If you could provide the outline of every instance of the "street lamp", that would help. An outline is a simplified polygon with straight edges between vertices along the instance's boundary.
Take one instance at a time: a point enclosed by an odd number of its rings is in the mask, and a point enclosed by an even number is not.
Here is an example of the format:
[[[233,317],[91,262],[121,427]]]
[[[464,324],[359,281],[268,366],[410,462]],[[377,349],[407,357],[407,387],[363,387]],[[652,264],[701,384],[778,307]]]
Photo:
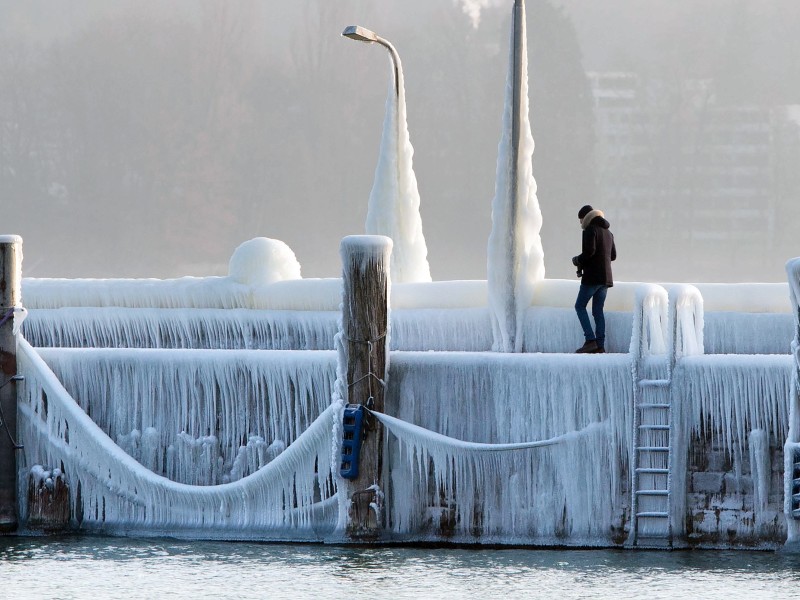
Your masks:
[[[400,84],[399,77],[400,60],[397,51],[389,41],[382,38],[372,31],[363,27],[355,25],[351,25],[346,27],[341,35],[344,37],[369,44],[376,43],[385,47],[389,51],[393,65],[396,96],[399,96],[399,88]]]
[[[384,235],[393,239],[394,247],[391,257],[392,278],[396,282],[431,281],[430,271],[419,209],[420,199],[412,163],[413,149],[410,140],[407,125],[402,65],[398,53],[392,44],[372,31],[357,25],[351,25],[344,29],[341,36],[369,44],[377,43],[388,50],[392,63],[394,79],[394,95],[389,87],[379,157],[372,189],[370,193],[365,228],[368,234]]]

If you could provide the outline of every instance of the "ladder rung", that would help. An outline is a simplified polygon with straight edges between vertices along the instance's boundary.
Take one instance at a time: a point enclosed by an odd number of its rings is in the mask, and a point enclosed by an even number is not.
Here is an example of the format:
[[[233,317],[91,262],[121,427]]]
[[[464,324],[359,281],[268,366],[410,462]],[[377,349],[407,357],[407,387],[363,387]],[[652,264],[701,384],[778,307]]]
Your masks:
[[[669,474],[669,470],[665,468],[641,467],[636,468],[636,472],[640,473],[651,474],[665,474],[663,475]]]
[[[645,424],[643,425],[639,425],[640,429],[648,430],[661,431],[666,431],[670,430],[670,425],[655,425]]]
[[[656,496],[665,496],[669,495],[669,490],[639,490],[635,492],[637,495]]]
[[[645,404],[638,404],[638,409],[650,409],[655,408],[666,409],[670,408],[670,404],[666,403],[647,403]]]
[[[800,508],[798,508],[792,510],[792,514],[793,518],[798,519],[800,519]]]
[[[670,385],[671,381],[667,379],[654,379],[650,380],[639,380],[639,387],[667,387]]]
[[[669,447],[657,446],[641,446],[636,448],[637,451],[660,452],[669,452]]]
[[[645,512],[636,513],[637,518],[646,517],[668,518],[670,513],[664,512],[649,511]]]

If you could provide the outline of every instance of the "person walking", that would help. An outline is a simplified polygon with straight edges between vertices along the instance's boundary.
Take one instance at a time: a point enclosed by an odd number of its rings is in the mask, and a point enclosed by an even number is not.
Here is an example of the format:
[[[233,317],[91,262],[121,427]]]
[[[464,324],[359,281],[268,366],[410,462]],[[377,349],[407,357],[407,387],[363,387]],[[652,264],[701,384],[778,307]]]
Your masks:
[[[580,288],[575,304],[575,309],[585,336],[585,343],[575,353],[605,353],[605,328],[604,305],[608,289],[613,286],[611,264],[616,258],[616,251],[614,237],[610,230],[610,223],[606,220],[602,211],[594,209],[591,205],[585,205],[577,212],[582,230],[582,253],[572,258],[572,262],[578,269],[577,273],[581,280]],[[592,314],[595,326],[593,331],[587,311],[587,306],[590,299],[592,300]]]

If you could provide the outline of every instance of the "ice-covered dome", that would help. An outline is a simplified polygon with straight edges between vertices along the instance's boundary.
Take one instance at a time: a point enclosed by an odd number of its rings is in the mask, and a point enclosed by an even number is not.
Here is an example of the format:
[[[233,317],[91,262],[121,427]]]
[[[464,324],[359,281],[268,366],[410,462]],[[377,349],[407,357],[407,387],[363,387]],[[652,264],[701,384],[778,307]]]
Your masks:
[[[234,252],[229,262],[229,277],[239,283],[250,285],[262,285],[284,280],[301,279],[301,267],[290,247],[282,241],[263,237],[259,237],[247,241],[238,246]]]

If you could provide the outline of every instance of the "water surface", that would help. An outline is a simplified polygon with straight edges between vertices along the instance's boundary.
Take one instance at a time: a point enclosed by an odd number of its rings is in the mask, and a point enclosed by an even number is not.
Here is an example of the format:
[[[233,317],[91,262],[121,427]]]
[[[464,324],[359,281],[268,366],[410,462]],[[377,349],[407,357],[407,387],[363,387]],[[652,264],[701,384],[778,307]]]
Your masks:
[[[574,550],[401,548],[362,548],[319,546],[90,537],[0,538],[0,598],[20,600],[31,598],[44,599],[257,598],[342,598],[347,597],[402,598],[556,598],[563,600],[578,598],[628,598],[779,599],[800,598],[800,556],[773,552]]]

